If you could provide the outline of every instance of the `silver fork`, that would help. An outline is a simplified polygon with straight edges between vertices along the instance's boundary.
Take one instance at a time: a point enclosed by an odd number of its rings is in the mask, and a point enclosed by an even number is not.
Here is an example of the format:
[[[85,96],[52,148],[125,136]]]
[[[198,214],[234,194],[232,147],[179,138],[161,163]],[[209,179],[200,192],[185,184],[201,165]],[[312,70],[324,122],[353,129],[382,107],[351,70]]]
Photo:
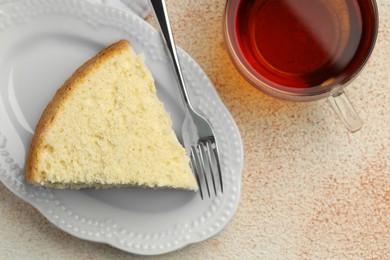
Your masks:
[[[190,158],[190,165],[197,181],[201,198],[204,199],[204,190],[206,190],[209,198],[211,197],[210,186],[212,186],[215,196],[218,194],[217,189],[223,194],[223,185],[220,160],[219,152],[215,136],[212,127],[208,121],[194,110],[191,104],[182,73],[179,62],[175,44],[170,26],[166,5],[164,0],[150,0],[151,4],[154,11],[154,15],[159,25],[161,33],[172,61],[179,88],[186,112],[182,128],[184,145]]]

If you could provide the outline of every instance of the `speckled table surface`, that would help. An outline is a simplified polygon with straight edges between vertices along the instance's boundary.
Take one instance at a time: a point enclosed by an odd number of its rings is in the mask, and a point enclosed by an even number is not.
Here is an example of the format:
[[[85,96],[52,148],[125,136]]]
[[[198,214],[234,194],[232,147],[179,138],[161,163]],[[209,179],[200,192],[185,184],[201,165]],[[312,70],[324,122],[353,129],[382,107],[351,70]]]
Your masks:
[[[176,42],[197,61],[212,81],[224,102],[232,114],[241,132],[245,149],[245,164],[242,186],[242,195],[237,213],[226,229],[216,237],[160,257],[168,259],[195,259],[216,258],[239,259],[272,258],[283,259],[306,258],[375,258],[390,259],[390,55],[390,1],[378,0],[380,19],[379,37],[373,55],[364,71],[346,90],[364,121],[364,126],[359,132],[352,134],[345,130],[325,101],[305,103],[293,103],[277,100],[260,93],[243,80],[233,66],[224,48],[221,26],[225,0],[205,0],[195,1],[167,0]],[[108,246],[77,239],[57,229],[28,204],[19,200],[0,183],[0,259],[84,259],[129,258],[136,257]]]

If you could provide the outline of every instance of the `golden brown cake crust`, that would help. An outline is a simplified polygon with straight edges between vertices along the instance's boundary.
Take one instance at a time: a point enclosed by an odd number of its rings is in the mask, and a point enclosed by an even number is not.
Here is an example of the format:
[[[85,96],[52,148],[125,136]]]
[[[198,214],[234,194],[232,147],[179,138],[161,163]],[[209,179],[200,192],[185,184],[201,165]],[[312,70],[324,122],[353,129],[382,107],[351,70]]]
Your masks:
[[[128,41],[124,40],[121,40],[103,49],[95,56],[86,62],[73,73],[71,77],[66,80],[62,87],[58,89],[55,95],[45,109],[36,127],[35,131],[27,158],[26,165],[26,171],[25,175],[28,182],[33,184],[36,183],[36,179],[38,166],[38,155],[43,149],[45,145],[43,138],[44,134],[51,125],[55,118],[58,111],[62,106],[63,102],[70,97],[74,89],[80,85],[88,74],[109,58],[117,54],[127,51],[131,47]]]

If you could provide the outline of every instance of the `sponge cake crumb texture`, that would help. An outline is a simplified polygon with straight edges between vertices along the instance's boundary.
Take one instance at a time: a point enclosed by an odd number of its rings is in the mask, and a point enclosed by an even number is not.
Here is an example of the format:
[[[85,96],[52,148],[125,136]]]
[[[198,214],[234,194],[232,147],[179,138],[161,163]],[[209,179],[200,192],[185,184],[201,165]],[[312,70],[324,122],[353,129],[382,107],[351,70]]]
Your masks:
[[[165,187],[194,190],[198,189],[196,181],[191,171],[185,151],[178,141],[171,127],[172,123],[161,102],[157,97],[153,79],[141,56],[136,55],[129,43],[124,39],[103,50],[77,70],[58,91],[44,112],[37,126],[28,157],[26,171],[26,178],[30,183],[57,188],[73,188],[127,186]]]

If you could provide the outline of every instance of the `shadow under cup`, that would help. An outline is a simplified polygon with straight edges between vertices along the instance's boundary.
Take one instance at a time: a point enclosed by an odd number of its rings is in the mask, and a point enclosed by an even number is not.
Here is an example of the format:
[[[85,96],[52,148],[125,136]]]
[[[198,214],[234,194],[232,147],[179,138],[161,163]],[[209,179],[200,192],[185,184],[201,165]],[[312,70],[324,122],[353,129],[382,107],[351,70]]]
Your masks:
[[[243,77],[258,89],[274,97],[292,101],[310,101],[328,97],[330,103],[347,128],[352,132],[360,130],[362,123],[343,90],[364,66],[372,51],[375,44],[378,28],[378,14],[375,0],[229,0],[227,4],[224,22],[224,36],[228,52],[234,64]]]

